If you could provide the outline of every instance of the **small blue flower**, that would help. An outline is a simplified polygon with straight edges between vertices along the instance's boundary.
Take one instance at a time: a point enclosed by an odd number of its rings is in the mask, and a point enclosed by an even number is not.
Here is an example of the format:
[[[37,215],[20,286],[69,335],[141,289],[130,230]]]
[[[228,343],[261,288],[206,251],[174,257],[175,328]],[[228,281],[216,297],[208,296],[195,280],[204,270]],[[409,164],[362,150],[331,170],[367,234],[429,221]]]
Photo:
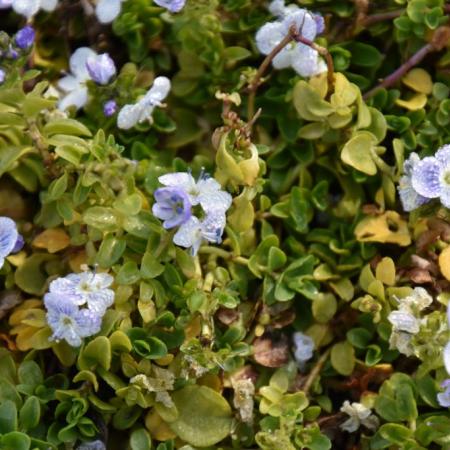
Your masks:
[[[46,319],[53,333],[51,339],[57,341],[66,340],[68,344],[74,347],[78,347],[82,344],[82,339],[86,337],[91,336],[99,332],[101,327],[101,316],[94,312],[88,309],[80,309],[71,299],[61,295],[51,293],[47,293],[44,298],[44,303],[47,310]]]
[[[437,398],[438,402],[442,407],[446,408],[450,408],[450,378],[445,380],[444,380],[441,385],[441,386],[444,390],[444,392],[437,394]]]
[[[122,129],[129,129],[139,123],[143,123],[145,121],[151,121],[152,115],[154,108],[163,106],[162,102],[167,96],[171,87],[171,81],[166,77],[160,76],[155,79],[152,86],[142,99],[140,99],[137,103],[125,105],[118,114],[117,123],[118,127]]]
[[[403,169],[404,175],[400,178],[399,183],[398,190],[401,202],[404,210],[408,212],[413,210],[424,204],[429,201],[429,199],[418,194],[414,188],[412,184],[412,175],[414,168],[420,161],[419,156],[415,153],[411,153],[408,159],[404,163]]]
[[[103,112],[106,117],[110,117],[116,113],[117,109],[117,104],[115,100],[108,100],[103,106]]]
[[[190,248],[191,255],[195,256],[204,240],[214,243],[220,243],[222,239],[222,235],[226,224],[226,219],[224,213],[220,211],[209,213],[203,221],[199,220],[197,217],[193,216],[179,228],[173,239],[175,244],[185,248]]]
[[[114,291],[107,288],[113,283],[113,277],[105,273],[96,273],[87,271],[77,274],[73,273],[50,282],[49,291],[52,294],[58,295],[62,298],[70,299],[71,302],[76,305],[82,305],[86,304],[90,310],[101,316],[105,313],[106,309],[114,303]]]
[[[191,216],[191,204],[188,195],[183,189],[175,187],[166,187],[155,190],[154,196],[156,201],[152,209],[154,215],[158,218],[164,221],[163,226],[164,228],[169,229],[181,225],[187,221],[188,221]]]
[[[6,78],[6,74],[4,70],[0,68],[0,85],[3,84]]]
[[[35,38],[35,32],[33,28],[29,25],[28,25],[18,31],[15,36],[15,42],[18,47],[23,50],[25,50],[29,48],[33,45]]]
[[[89,74],[92,80],[101,85],[106,85],[115,76],[116,72],[116,68],[114,62],[110,56],[106,53],[98,55],[93,55],[87,58],[86,63],[86,67]]]
[[[16,224],[13,220],[7,217],[0,217],[0,268],[3,267],[4,261],[7,256],[12,253],[19,251],[23,246],[23,238],[18,232]]]
[[[416,192],[422,196],[430,199],[435,198],[439,198],[441,202],[445,207],[450,208],[450,145],[445,145],[438,150],[434,157],[426,157],[415,165],[412,172],[412,185]]]
[[[315,346],[312,338],[300,332],[296,332],[293,336],[294,346],[294,355],[295,359],[299,365],[302,365],[310,359],[312,358]]]
[[[186,1],[187,0],[154,0],[154,4],[155,3],[160,6],[165,8],[171,12],[174,13],[181,11],[185,5]]]
[[[200,204],[205,212],[216,211],[221,211],[225,213],[231,205],[232,201],[231,195],[227,192],[221,189],[221,185],[216,180],[205,173],[202,172],[197,182],[189,172],[176,172],[164,175],[158,178],[159,182],[164,185],[170,187],[177,187],[183,189],[188,195],[191,203],[193,206]]]

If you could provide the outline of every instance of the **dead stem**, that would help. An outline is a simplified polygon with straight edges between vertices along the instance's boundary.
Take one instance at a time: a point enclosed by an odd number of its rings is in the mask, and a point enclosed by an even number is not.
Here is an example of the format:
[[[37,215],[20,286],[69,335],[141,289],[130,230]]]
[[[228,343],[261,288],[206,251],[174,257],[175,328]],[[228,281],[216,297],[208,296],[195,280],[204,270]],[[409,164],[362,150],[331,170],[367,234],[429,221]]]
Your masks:
[[[315,380],[317,378],[321,371],[328,358],[331,351],[331,349],[327,349],[321,356],[316,363],[309,374],[302,388],[302,389],[306,395],[307,395]]]
[[[377,86],[365,93],[363,97],[365,101],[374,95],[381,89],[390,87],[403,77],[409,70],[421,62],[429,53],[441,50],[446,45],[450,38],[450,28],[446,27],[439,27],[436,31],[431,42],[426,44],[409,59],[391,74],[380,82]]]

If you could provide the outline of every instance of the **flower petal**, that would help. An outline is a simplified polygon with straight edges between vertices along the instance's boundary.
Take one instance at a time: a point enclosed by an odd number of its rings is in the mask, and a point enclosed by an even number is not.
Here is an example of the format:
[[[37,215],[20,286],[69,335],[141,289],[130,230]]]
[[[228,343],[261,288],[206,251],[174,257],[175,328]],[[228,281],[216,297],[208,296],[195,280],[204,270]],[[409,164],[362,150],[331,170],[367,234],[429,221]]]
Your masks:
[[[14,11],[28,18],[30,18],[34,15],[39,11],[40,4],[40,0],[15,0],[12,4]]]
[[[87,47],[80,47],[74,52],[70,58],[70,62],[69,63],[72,74],[81,81],[88,80],[90,77],[86,65],[88,58],[93,57],[97,55],[93,50]]]
[[[14,0],[0,0],[0,9],[5,9],[11,7],[12,4]]]
[[[40,7],[46,11],[50,12],[56,9],[58,1],[59,0],[40,0]]]
[[[444,364],[448,374],[450,375],[450,340],[446,345],[444,349],[443,354]]]
[[[139,105],[134,105],[130,104],[124,106],[120,111],[117,118],[117,126],[122,129],[128,130],[137,124],[139,120],[142,111],[142,107]]]
[[[81,87],[69,93],[60,100],[58,104],[58,110],[59,108],[62,112],[71,106],[75,106],[77,110],[81,108],[86,104],[88,100],[88,89],[85,87]]]
[[[174,236],[173,241],[176,245],[187,248],[191,248],[192,246],[194,256],[196,254],[201,244],[202,240],[201,226],[200,222],[198,218],[193,215],[187,222],[180,226],[177,232]]]
[[[320,73],[319,62],[319,56],[317,51],[303,44],[299,43],[296,47],[293,53],[292,58],[292,66],[296,72],[300,75],[304,77],[310,77]]]
[[[79,88],[81,86],[82,86],[80,82],[75,76],[71,75],[67,75],[59,80],[57,83],[58,87],[62,89],[63,91],[68,92],[72,91]]]
[[[260,52],[265,55],[268,55],[279,42],[286,36],[286,32],[283,26],[280,22],[268,22],[261,27],[256,34],[255,38],[257,47]]]
[[[101,23],[110,23],[120,14],[121,8],[121,0],[100,0],[97,4],[95,12],[98,19]]]
[[[145,96],[143,100],[144,103],[152,105],[152,106],[159,105],[161,101],[166,98],[171,88],[171,82],[167,77],[161,76],[155,79],[152,86]]]
[[[18,239],[18,233],[16,223],[11,219],[7,217],[0,217],[0,257],[4,258],[10,254],[13,250]]]
[[[427,157],[415,164],[412,173],[412,185],[418,194],[428,198],[435,198],[440,196],[440,182],[441,164],[435,157]]]

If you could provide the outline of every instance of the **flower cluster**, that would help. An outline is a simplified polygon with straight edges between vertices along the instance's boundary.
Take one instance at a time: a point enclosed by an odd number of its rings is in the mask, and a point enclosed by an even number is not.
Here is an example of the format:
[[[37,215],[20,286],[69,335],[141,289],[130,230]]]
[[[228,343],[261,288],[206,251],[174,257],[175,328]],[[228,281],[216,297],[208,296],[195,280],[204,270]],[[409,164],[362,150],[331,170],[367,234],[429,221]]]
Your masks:
[[[439,149],[433,157],[426,157],[421,160],[416,153],[412,153],[404,165],[404,174],[400,180],[398,190],[403,207],[405,211],[412,211],[432,199],[439,198],[441,202],[445,207],[450,208],[450,145],[445,145]]]
[[[24,241],[22,237],[18,232],[16,224],[13,220],[7,217],[0,217],[0,268],[2,268],[4,264],[5,259],[8,255],[12,253],[16,253],[21,250],[24,244]]]
[[[267,55],[287,36],[290,30],[294,25],[296,29],[301,36],[311,41],[324,30],[324,25],[322,17],[314,14],[293,4],[285,6],[283,0],[274,0],[269,7],[271,13],[278,17],[277,21],[265,23],[258,31],[255,38],[257,47],[262,54]],[[326,65],[316,50],[305,44],[296,42],[291,42],[280,51],[273,59],[272,64],[277,69],[292,68],[300,75],[304,77],[310,77],[326,71]]]
[[[0,9],[4,9],[12,7],[15,12],[19,14],[24,16],[29,19],[38,13],[41,9],[45,11],[50,12],[56,9],[58,2],[57,0],[0,0]]]
[[[77,274],[73,273],[50,282],[49,291],[44,298],[44,303],[47,310],[47,321],[53,333],[52,339],[58,341],[65,339],[68,344],[74,347],[80,346],[83,338],[91,336],[99,332],[101,327],[102,319],[108,307],[114,303],[114,291],[108,288],[113,283],[113,277],[107,274],[87,271]]]
[[[152,86],[142,99],[140,99],[137,103],[125,105],[118,114],[117,123],[118,127],[122,129],[129,129],[137,124],[151,119],[153,111],[156,106],[162,106],[162,102],[167,96],[171,87],[171,83],[168,78],[161,76],[155,79]]]
[[[17,60],[20,56],[27,55],[34,43],[35,37],[35,31],[31,26],[27,25],[19,30],[12,38],[5,33],[1,31],[0,48],[0,60],[4,64],[8,65],[8,60]],[[4,82],[6,78],[7,70],[0,68],[0,85]]]
[[[163,226],[167,229],[179,227],[173,238],[174,244],[191,249],[191,254],[196,255],[203,240],[215,243],[220,243],[226,221],[225,213],[231,205],[232,197],[228,192],[222,190],[220,184],[203,172],[197,182],[190,173],[180,172],[162,175],[159,180],[165,187],[157,189],[154,194],[156,202],[152,209],[154,215],[163,221]],[[193,207],[200,207],[198,218],[193,212]]]
[[[80,47],[71,56],[69,63],[71,73],[67,75],[58,81],[58,86],[66,95],[59,100],[58,108],[63,111],[74,105],[77,109],[81,108],[87,103],[88,97],[88,89],[85,82],[92,80],[98,84],[104,85],[109,83],[116,73],[116,68],[113,60],[106,54],[99,55],[91,49],[87,47]]]
[[[424,288],[416,287],[411,295],[400,300],[399,301],[398,309],[389,314],[388,319],[392,326],[392,332],[390,338],[390,347],[397,350],[405,355],[410,356],[414,354],[414,350],[411,343],[412,337],[418,333],[423,320],[420,316],[420,312],[431,304],[433,300]]]
[[[379,421],[378,417],[372,414],[370,409],[360,403],[355,402],[351,403],[347,400],[345,400],[340,410],[350,417],[343,423],[340,426],[342,429],[350,433],[355,432],[361,425],[371,430],[376,430],[379,425]]]

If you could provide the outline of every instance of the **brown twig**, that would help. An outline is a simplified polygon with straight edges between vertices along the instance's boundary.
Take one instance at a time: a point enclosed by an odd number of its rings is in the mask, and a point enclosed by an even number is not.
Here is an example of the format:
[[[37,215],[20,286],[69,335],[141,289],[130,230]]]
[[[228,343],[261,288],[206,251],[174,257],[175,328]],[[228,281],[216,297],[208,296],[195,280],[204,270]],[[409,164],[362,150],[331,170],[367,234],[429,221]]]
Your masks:
[[[292,35],[289,33],[279,44],[274,47],[272,51],[268,54],[261,64],[258,70],[248,88],[249,92],[248,102],[247,107],[247,120],[251,120],[253,118],[255,109],[255,98],[256,92],[260,84],[260,81],[262,77],[272,61],[278,53],[290,43],[293,39]]]
[[[409,59],[391,74],[380,82],[381,83],[364,94],[363,98],[366,100],[376,94],[380,89],[389,87],[396,83],[400,79],[412,68],[421,62],[429,53],[441,50],[447,43],[450,38],[450,28],[446,27],[439,27],[436,31],[431,42],[425,45],[419,50]]]
[[[252,120],[255,114],[255,100],[256,92],[260,84],[260,81],[270,64],[277,54],[281,52],[290,42],[295,41],[301,43],[310,47],[317,51],[320,55],[324,57],[328,68],[328,86],[329,92],[333,90],[334,82],[334,68],[333,59],[327,49],[302,36],[301,33],[292,26],[289,33],[273,49],[266,57],[263,61],[248,87],[249,94],[247,106],[247,120]]]
[[[331,347],[323,353],[314,366],[308,376],[302,388],[302,389],[306,395],[307,395],[315,380],[320,373],[322,369],[328,358],[331,351]]]

